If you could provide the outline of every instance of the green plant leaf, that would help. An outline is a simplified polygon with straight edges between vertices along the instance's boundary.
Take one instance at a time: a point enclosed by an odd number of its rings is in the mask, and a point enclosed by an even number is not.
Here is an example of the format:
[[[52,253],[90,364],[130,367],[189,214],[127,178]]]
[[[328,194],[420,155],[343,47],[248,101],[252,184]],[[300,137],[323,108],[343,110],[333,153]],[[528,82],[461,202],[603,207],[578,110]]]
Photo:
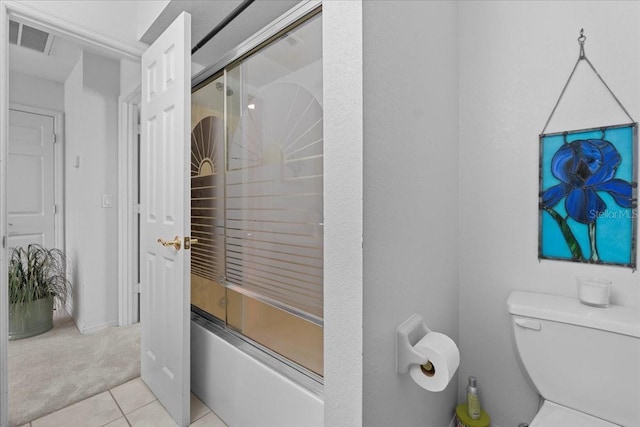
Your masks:
[[[58,249],[49,249],[40,245],[32,244],[25,248],[17,247],[12,252],[8,268],[9,304],[21,304],[44,298],[55,298],[63,305],[71,291],[71,284],[67,277],[66,269],[67,263],[64,253]]]
[[[574,259],[580,260],[584,259],[581,248],[578,242],[568,224],[566,220],[561,215],[551,208],[545,207],[544,210],[551,215],[558,225],[572,255]]]

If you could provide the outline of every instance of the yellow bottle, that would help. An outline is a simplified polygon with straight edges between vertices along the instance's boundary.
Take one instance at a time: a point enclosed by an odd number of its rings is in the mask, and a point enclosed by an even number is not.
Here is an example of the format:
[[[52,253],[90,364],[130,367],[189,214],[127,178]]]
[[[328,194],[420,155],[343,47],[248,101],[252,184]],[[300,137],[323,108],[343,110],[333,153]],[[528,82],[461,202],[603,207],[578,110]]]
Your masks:
[[[481,414],[481,407],[478,395],[477,388],[477,379],[473,376],[469,376],[468,380],[467,393],[467,410],[468,414],[471,419],[476,420],[480,418]]]

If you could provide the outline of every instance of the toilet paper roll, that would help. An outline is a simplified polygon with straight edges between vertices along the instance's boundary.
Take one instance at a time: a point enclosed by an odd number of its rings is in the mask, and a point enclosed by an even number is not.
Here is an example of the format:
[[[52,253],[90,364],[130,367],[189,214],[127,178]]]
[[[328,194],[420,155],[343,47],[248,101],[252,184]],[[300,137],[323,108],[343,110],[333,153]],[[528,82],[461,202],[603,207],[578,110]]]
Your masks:
[[[421,387],[427,390],[437,392],[444,390],[455,373],[459,365],[460,357],[459,351],[454,341],[445,334],[434,332],[430,332],[421,339],[413,348],[425,357],[426,363],[422,365],[411,365],[409,371],[411,378]]]

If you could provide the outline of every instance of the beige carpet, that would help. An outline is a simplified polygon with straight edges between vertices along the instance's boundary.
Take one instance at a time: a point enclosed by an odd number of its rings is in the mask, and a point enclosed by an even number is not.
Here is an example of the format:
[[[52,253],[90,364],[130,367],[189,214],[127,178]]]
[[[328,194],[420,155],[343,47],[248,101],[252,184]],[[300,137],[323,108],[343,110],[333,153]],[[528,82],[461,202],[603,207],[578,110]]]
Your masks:
[[[114,387],[140,375],[140,331],[139,324],[125,327],[112,327],[93,334],[81,335],[70,317],[61,315],[54,320],[54,328],[40,336],[9,342],[9,426],[18,426],[79,401]]]

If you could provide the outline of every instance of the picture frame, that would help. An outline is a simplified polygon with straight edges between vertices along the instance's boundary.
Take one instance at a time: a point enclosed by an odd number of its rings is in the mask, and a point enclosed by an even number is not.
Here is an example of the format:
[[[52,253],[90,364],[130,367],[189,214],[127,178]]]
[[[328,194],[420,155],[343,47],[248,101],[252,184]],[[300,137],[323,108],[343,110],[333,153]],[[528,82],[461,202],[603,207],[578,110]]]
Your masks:
[[[540,134],[539,215],[539,259],[561,260],[584,263],[615,265],[636,269],[637,233],[637,122],[625,124],[544,134]]]

